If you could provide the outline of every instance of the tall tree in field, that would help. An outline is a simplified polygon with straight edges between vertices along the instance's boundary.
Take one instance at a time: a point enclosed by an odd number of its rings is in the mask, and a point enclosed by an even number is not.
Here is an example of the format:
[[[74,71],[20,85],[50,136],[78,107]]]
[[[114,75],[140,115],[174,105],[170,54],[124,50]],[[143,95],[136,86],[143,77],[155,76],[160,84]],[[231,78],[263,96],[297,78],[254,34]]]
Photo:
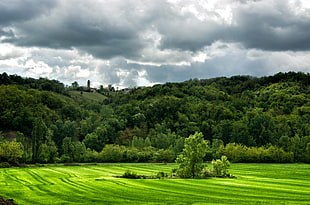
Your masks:
[[[31,135],[32,133],[32,158],[35,163],[38,159],[39,152],[39,148],[41,144],[45,138],[46,136],[47,128],[42,118],[36,118],[34,122],[33,129]]]
[[[181,154],[177,157],[176,161],[179,165],[177,172],[178,175],[183,178],[194,178],[200,175],[202,170],[205,166],[203,162],[203,159],[206,154],[208,145],[207,144],[203,137],[203,134],[201,133],[196,132],[194,135],[190,135],[189,137],[185,139],[185,143],[184,148]]]

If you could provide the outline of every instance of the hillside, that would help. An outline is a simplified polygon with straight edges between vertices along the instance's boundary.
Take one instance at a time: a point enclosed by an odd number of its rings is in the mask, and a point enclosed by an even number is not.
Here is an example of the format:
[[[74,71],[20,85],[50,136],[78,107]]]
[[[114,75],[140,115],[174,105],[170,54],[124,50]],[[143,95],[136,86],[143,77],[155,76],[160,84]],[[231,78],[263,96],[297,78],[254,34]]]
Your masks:
[[[262,159],[254,158],[258,161],[268,161],[268,152],[272,152],[273,147],[287,157],[278,161],[301,161],[310,162],[310,74],[289,72],[261,78],[246,76],[223,77],[210,79],[194,79],[180,83],[169,83],[142,88],[133,88],[128,92],[109,91],[103,94],[77,91],[68,91],[60,82],[46,79],[34,79],[28,80],[18,76],[1,75],[0,98],[0,129],[5,137],[6,133],[17,132],[17,140],[22,144],[24,151],[21,161],[25,162],[82,161],[171,161],[182,150],[184,139],[195,132],[202,132],[205,139],[209,141],[210,151],[209,160],[219,154],[230,155],[233,149],[244,150],[241,154],[246,156],[250,147],[257,148],[256,153],[265,153],[266,158]],[[118,158],[103,158],[105,152],[119,154]],[[246,160],[241,157],[239,161],[248,161]],[[3,160],[9,160],[3,156]]]
[[[89,92],[77,91],[71,90],[73,91],[69,91],[69,95],[72,96],[70,97],[76,100],[81,104],[85,102],[85,101],[89,103],[93,102],[96,103],[103,103],[107,98],[107,97],[99,93],[95,92]]]

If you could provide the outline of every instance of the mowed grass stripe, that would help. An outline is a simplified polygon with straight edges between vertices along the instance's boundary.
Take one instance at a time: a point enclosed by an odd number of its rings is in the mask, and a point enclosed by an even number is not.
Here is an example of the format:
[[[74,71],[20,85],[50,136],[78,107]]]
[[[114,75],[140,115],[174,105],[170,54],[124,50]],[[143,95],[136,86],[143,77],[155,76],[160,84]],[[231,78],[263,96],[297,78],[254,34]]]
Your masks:
[[[128,189],[126,186],[123,190],[122,186],[126,185],[125,183],[117,180],[117,179],[112,181],[112,183],[109,183],[109,181],[105,181],[103,185],[102,182],[98,182],[96,187],[95,185],[86,181],[87,182],[80,181],[80,177],[83,178],[83,176],[77,176],[75,177],[70,177],[70,179],[62,179],[62,180],[69,188],[73,187],[71,191],[73,195],[77,195],[76,194],[80,195],[84,190],[86,197],[90,199],[87,201],[96,201],[96,200],[100,201],[100,199],[106,203],[108,202],[111,203],[111,201],[109,198],[112,198],[114,202],[116,198],[119,203],[128,203],[130,197],[127,196],[123,198],[122,196]],[[88,174],[93,171],[92,170],[91,168],[79,167],[78,169],[82,168],[81,174],[86,175],[84,174]],[[123,172],[126,168],[120,168]],[[77,187],[81,188],[82,189],[77,191]],[[115,170],[113,166],[109,168]],[[89,186],[86,184],[90,184]],[[74,197],[78,197],[80,196],[76,196]],[[101,198],[99,197],[97,196],[101,196]],[[75,181],[71,180],[74,179]],[[72,172],[72,170],[69,171]],[[98,172],[98,170],[95,171]]]
[[[27,185],[31,185],[31,180],[29,180],[22,178],[17,175],[15,175],[7,174],[7,170],[4,171],[5,174],[2,174],[0,182],[0,185],[4,185],[8,186],[12,185],[13,186],[17,184]]]
[[[205,179],[163,179],[165,180],[140,179],[136,180],[132,179],[113,178],[112,176],[121,175],[127,168],[140,174],[154,174],[160,171],[169,171],[177,166],[174,164],[161,165],[151,164],[108,164],[110,165],[91,166],[34,168],[10,169],[0,169],[1,182],[0,193],[8,198],[13,198],[20,204],[146,204],[182,204],[205,203],[242,204],[310,204],[310,186],[308,182],[310,178],[310,165],[296,164],[285,164],[283,169],[281,164],[262,165],[256,164],[233,164],[231,172],[238,177],[235,179],[223,179],[219,178]],[[265,175],[261,172],[265,166]],[[255,174],[255,168],[259,169]],[[305,180],[304,184],[300,183]]]
[[[191,186],[177,185],[180,180],[177,179],[173,180],[165,180],[161,181],[157,180],[151,180],[143,181],[143,183],[139,183],[139,180],[132,180],[129,182],[134,183],[134,187],[138,187],[138,186],[142,187],[146,194],[142,193],[141,195],[146,197],[148,201],[155,202],[159,200],[151,196],[159,195],[166,201],[170,201],[172,204],[176,202],[191,203],[195,202],[198,203],[204,203],[210,201],[213,203],[229,203],[233,202],[239,204],[243,203],[244,201],[243,197],[239,197],[236,195],[227,195],[227,190],[226,192],[222,192],[218,190],[209,190],[197,188],[194,184]],[[150,196],[149,193],[155,193]],[[252,199],[253,203],[256,200]]]
[[[59,200],[63,201],[67,203],[80,203],[81,201],[81,197],[84,201],[86,200],[91,201],[96,199],[100,199],[100,197],[98,197],[98,191],[101,190],[100,188],[96,189],[92,186],[86,186],[87,182],[86,184],[82,183],[81,184],[73,181],[68,178],[60,178],[55,180],[55,186],[44,186],[40,185],[34,186],[31,187],[33,191],[38,195],[33,198],[31,205],[32,204],[36,204],[36,202],[40,201],[40,203],[47,204],[57,204],[58,202],[53,199],[49,200],[45,198],[52,197],[57,197],[57,200]],[[68,176],[72,177],[71,173]]]
[[[204,201],[201,199],[207,198],[218,201],[223,201],[220,203],[227,203],[227,200],[236,202],[241,203],[245,197],[250,197],[251,201],[256,201],[262,198],[256,194],[251,194],[238,191],[239,192],[235,192],[236,190],[229,189],[226,187],[222,187],[214,186],[207,184],[203,187],[196,184],[194,179],[191,184],[190,182],[187,183],[183,183],[183,180],[163,180],[165,181],[155,184],[153,184],[157,182],[150,181],[151,187],[155,187],[159,190],[161,190],[165,192],[171,190],[176,190],[176,193],[179,193],[179,195],[185,195],[191,198],[195,201]],[[269,197],[269,199],[278,199],[273,197]],[[231,192],[231,194],[227,195],[228,192]]]
[[[249,178],[245,178],[241,179],[236,182],[232,181],[231,183],[227,182],[226,185],[232,185],[250,187],[254,187],[263,189],[276,191],[280,191],[281,193],[286,192],[292,193],[297,192],[297,193],[301,192],[308,193],[308,191],[310,195],[310,184],[306,183],[302,181],[292,181],[288,180],[286,183],[283,179],[269,179],[263,178],[265,179],[259,178],[253,178],[247,179]],[[245,182],[243,183],[239,183],[243,181]]]
[[[121,180],[125,180],[126,184],[122,184],[123,188],[117,189],[117,192],[124,197],[128,198],[126,199],[131,199],[131,201],[135,201],[138,203],[165,203],[169,202],[170,203],[174,203],[182,201],[189,201],[184,199],[189,199],[193,196],[192,195],[187,193],[182,193],[176,190],[170,190],[159,188],[155,186],[150,186],[146,185],[145,180],[140,181],[142,180],[126,179],[128,180],[123,179]],[[116,183],[114,179],[110,179],[108,180],[112,183]]]

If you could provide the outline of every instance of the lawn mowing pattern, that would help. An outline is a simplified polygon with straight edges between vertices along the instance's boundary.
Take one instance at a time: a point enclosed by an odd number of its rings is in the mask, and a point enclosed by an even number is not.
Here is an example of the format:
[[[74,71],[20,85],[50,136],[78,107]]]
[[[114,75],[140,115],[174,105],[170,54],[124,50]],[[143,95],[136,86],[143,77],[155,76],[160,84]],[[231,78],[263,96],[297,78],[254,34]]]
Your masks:
[[[218,178],[200,179],[166,179],[162,180],[154,179],[130,179],[114,178],[113,176],[122,174],[128,169],[144,175],[153,175],[160,171],[168,172],[177,165],[175,164],[107,164],[99,166],[46,167],[34,168],[8,168],[0,169],[0,194],[7,198],[12,198],[19,204],[196,204],[305,204],[310,204],[310,165],[304,164],[232,164],[231,173],[238,177],[235,179]]]

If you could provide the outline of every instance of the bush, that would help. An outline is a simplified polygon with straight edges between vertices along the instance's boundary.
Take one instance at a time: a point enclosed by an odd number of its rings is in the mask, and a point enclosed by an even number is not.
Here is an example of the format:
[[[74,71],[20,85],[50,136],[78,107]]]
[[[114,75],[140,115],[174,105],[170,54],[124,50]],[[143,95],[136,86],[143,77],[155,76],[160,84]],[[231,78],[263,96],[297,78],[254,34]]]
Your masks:
[[[126,170],[124,174],[120,176],[123,178],[126,178],[137,179],[141,178],[141,176],[134,172],[130,170]]]
[[[160,179],[165,178],[169,176],[167,173],[163,172],[158,172],[156,176],[156,178]]]
[[[237,162],[244,162],[259,163],[263,162],[264,163],[269,162],[284,163],[293,162],[294,158],[294,154],[291,152],[284,151],[283,149],[276,146],[270,145],[268,147],[264,146],[260,147],[247,147],[243,145],[235,143],[230,143],[225,146],[226,147],[221,147],[221,149],[219,149],[219,153],[228,157],[230,161]]]
[[[73,162],[73,161],[69,155],[65,154],[63,154],[60,159],[60,162],[66,163],[70,163]]]
[[[106,162],[122,162],[124,159],[125,148],[126,149],[124,146],[115,145],[111,144],[107,144],[102,150],[99,154],[99,161]]]
[[[211,172],[212,172],[214,176],[221,177],[225,177],[230,176],[228,169],[229,169],[230,163],[227,159],[227,157],[226,156],[222,156],[221,159],[213,160],[212,163],[212,167]]]
[[[93,162],[97,162],[98,160],[98,152],[94,150],[92,150],[89,148],[88,147],[84,155],[84,162],[88,162],[86,163]]]
[[[175,152],[172,150],[168,149],[164,150],[166,149],[161,149],[159,150],[155,153],[154,160],[160,162],[173,162],[175,160],[176,156]]]
[[[215,177],[214,173],[209,169],[208,169],[205,167],[201,172],[201,176],[199,177],[203,178],[210,177]]]
[[[9,168],[12,166],[7,162],[1,162],[0,164],[0,168]]]

